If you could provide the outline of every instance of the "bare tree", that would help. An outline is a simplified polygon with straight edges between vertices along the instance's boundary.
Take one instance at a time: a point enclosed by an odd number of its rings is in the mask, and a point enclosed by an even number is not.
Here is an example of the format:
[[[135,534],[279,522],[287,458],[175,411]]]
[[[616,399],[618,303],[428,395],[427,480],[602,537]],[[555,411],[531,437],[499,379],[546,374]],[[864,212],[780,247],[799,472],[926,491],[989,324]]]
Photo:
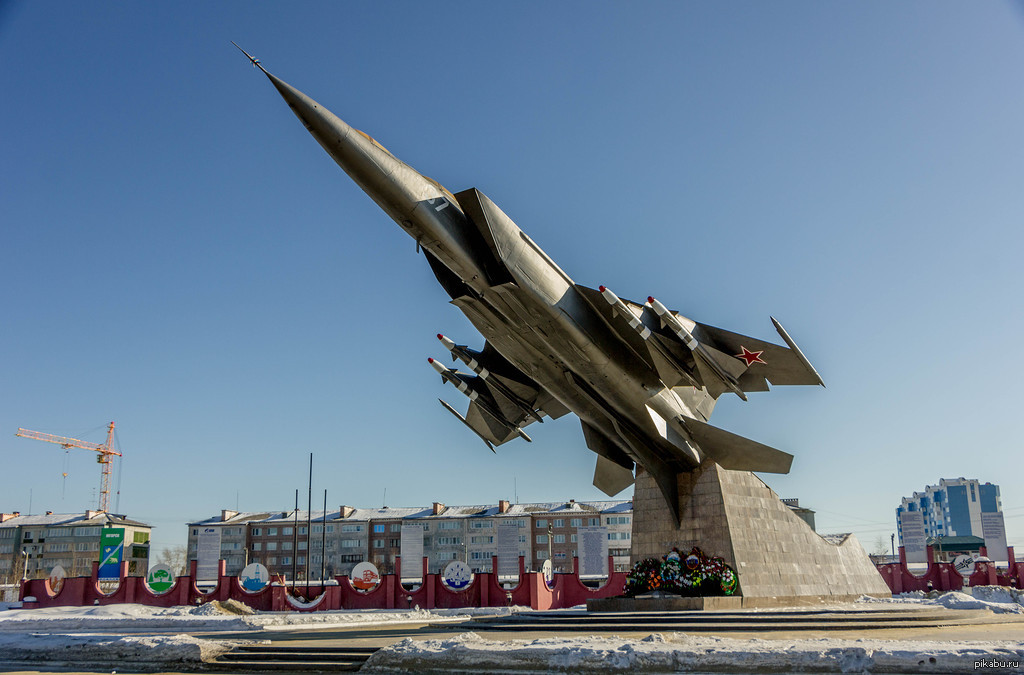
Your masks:
[[[872,547],[872,555],[888,555],[891,553],[890,542],[886,539],[884,535],[879,534],[876,538]]]
[[[162,548],[155,561],[160,564],[166,564],[176,576],[183,576],[187,574],[187,547],[184,545],[175,545]]]

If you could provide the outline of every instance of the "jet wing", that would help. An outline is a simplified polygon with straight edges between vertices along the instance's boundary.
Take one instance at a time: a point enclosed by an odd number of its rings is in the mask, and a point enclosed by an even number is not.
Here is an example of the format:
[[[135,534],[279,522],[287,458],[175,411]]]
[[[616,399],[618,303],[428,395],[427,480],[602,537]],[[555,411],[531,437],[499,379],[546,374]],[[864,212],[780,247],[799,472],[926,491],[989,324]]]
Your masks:
[[[823,384],[819,375],[779,322],[772,318],[773,323],[788,347],[778,345],[694,321],[674,311],[669,310],[652,298],[642,304],[620,298],[604,287],[598,290],[576,285],[577,289],[615,331],[620,339],[651,366],[666,385],[671,387],[692,386],[714,398],[729,390],[745,398],[742,392],[767,391],[769,383],[776,385]]]
[[[774,385],[824,385],[820,376],[778,321],[772,317],[772,322],[789,347],[785,347],[701,323],[695,323],[694,335],[699,340],[726,354],[730,354],[747,365],[747,370],[738,378],[743,391],[755,391],[766,390],[765,380]]]
[[[469,427],[495,446],[503,444],[515,438],[519,437],[520,425],[505,419],[497,417],[481,406],[477,401],[472,401],[466,415],[466,421]],[[533,421],[527,417],[521,426],[525,426]]]
[[[507,371],[503,374],[488,372],[487,377],[473,376],[449,370],[444,376],[472,399],[465,417],[440,398],[439,400],[443,406],[481,438],[491,450],[517,437],[530,442],[530,438],[522,429],[540,418],[541,413],[557,418],[569,412],[567,408],[524,376],[506,361],[502,360],[519,375]],[[488,355],[488,362],[494,365],[499,354]]]
[[[518,419],[522,416],[532,419],[523,409],[536,410],[554,419],[561,417],[571,411],[500,354],[489,342],[485,342],[481,355],[481,362],[487,365],[489,373],[486,379],[482,380],[507,419]]]

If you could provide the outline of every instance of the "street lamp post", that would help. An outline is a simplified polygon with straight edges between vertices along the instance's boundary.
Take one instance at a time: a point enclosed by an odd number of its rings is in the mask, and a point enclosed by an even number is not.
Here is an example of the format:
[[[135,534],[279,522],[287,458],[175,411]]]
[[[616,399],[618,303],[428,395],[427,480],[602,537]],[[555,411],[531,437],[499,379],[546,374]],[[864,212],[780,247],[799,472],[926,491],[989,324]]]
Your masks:
[[[552,572],[554,572],[554,567],[552,550],[553,532],[553,526],[549,523],[547,527],[548,549],[548,559],[552,567]]]

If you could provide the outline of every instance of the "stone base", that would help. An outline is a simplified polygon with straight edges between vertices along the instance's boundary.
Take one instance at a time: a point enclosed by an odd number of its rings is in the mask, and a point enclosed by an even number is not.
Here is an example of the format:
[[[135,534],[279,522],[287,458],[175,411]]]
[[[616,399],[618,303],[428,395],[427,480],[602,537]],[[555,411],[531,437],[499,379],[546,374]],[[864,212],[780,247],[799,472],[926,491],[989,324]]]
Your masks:
[[[619,597],[599,599],[588,599],[586,605],[588,612],[614,612],[619,613],[685,611],[730,611],[755,608],[804,607],[818,606],[839,602],[852,602],[858,599],[861,595],[833,596],[767,596],[746,598],[739,596],[689,597]]]
[[[635,485],[632,543],[632,563],[645,558],[660,558],[675,546],[684,554],[696,545],[709,557],[721,557],[737,574],[744,607],[793,605],[853,599],[865,594],[887,597],[892,594],[854,535],[826,540],[816,533],[787,507],[768,486],[750,472],[725,470],[709,460],[695,470],[678,476],[680,523],[675,522],[653,478],[644,472],[638,472]]]
[[[652,597],[638,596],[636,597],[618,597],[599,599],[588,599],[586,603],[587,611],[594,612],[619,612],[623,613],[707,610],[733,610],[742,608],[742,598],[735,596],[694,597],[681,597],[677,596],[663,597]]]

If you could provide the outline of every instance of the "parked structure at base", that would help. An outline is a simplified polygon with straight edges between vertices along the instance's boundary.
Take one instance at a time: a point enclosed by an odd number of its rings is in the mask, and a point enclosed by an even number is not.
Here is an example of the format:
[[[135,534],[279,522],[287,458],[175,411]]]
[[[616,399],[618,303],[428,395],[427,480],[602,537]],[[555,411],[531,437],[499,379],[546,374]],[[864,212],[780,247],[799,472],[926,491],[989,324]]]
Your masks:
[[[13,583],[24,578],[33,579],[46,577],[55,566],[62,566],[69,576],[89,575],[92,563],[99,560],[101,530],[109,528],[125,529],[125,556],[130,574],[144,574],[148,570],[151,529],[150,525],[129,519],[124,515],[88,510],[83,513],[71,514],[46,513],[42,515],[22,515],[18,512],[0,514],[0,583]]]
[[[438,572],[452,560],[464,560],[475,573],[491,571],[491,560],[497,553],[497,524],[514,521],[518,528],[518,555],[524,558],[527,570],[539,570],[550,551],[555,572],[572,572],[577,549],[579,527],[605,527],[614,571],[626,572],[630,566],[630,543],[632,528],[632,501],[577,501],[513,504],[504,499],[493,505],[449,506],[436,501],[430,507],[389,507],[365,509],[342,505],[336,510],[253,512],[222,511],[219,516],[188,524],[188,560],[196,560],[199,533],[202,528],[221,528],[221,555],[229,575],[236,575],[248,562],[261,562],[273,574],[304,579],[308,561],[310,579],[319,579],[322,567],[326,577],[348,574],[359,561],[373,562],[383,574],[392,573],[396,557],[401,555],[402,523],[418,523],[424,527],[423,556],[428,559],[429,572]]]

